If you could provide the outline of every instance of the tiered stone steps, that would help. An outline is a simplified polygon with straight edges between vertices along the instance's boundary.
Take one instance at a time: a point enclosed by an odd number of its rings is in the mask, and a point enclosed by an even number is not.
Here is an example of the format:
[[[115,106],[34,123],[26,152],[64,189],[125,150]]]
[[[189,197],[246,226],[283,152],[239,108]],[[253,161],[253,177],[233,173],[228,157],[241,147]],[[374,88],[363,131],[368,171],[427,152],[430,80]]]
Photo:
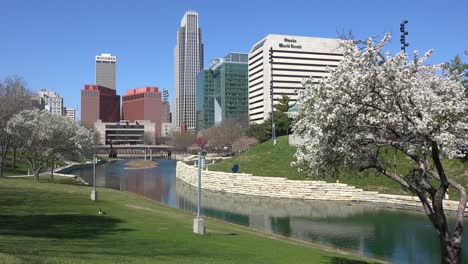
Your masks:
[[[289,180],[285,178],[277,177],[262,177],[239,173],[239,174],[209,171],[202,171],[202,188],[223,193],[229,193],[250,195],[266,197],[311,200],[357,201],[384,204],[390,204],[394,207],[422,207],[421,203],[417,197],[412,196],[381,194],[374,191],[365,191],[361,189],[341,183],[328,183],[324,181],[305,181]],[[197,168],[186,164],[182,162],[177,162],[177,177],[190,185],[197,186]],[[454,211],[458,209],[458,202],[454,201],[445,200],[444,205],[446,209]]]

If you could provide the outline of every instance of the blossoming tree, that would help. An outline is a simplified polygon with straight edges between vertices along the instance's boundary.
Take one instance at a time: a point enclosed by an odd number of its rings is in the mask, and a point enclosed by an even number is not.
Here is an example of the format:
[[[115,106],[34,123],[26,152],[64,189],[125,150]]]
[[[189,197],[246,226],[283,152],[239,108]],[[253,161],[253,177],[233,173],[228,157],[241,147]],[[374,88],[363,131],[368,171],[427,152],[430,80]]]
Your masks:
[[[401,52],[393,56],[382,50],[391,35],[386,35],[383,40],[376,44],[372,39],[368,40],[364,47],[358,47],[354,41],[343,41],[341,48],[343,58],[339,66],[330,70],[331,74],[315,85],[306,81],[299,102],[300,107],[294,127],[295,133],[305,138],[304,143],[297,149],[295,166],[311,175],[319,176],[337,172],[343,169],[374,169],[383,175],[392,179],[419,198],[429,219],[439,235],[441,255],[441,263],[460,263],[464,214],[467,201],[466,189],[449,176],[440,159],[461,156],[463,147],[468,146],[468,126],[467,122],[468,100],[464,96],[464,88],[459,81],[459,76],[446,72],[441,65],[429,65],[423,64],[432,52],[430,51],[421,57],[414,51],[414,59],[408,62],[407,54]],[[443,206],[443,199],[449,186],[459,192],[460,196],[454,232],[450,232]],[[395,158],[386,160],[382,152],[389,149],[404,154],[414,164],[414,168],[409,174],[399,170]]]
[[[49,162],[60,158],[72,160],[81,158],[85,154],[89,153],[94,146],[95,136],[94,132],[76,123],[64,116],[55,115],[43,110],[25,110],[12,117],[7,125],[6,131],[18,139],[21,157],[25,159],[29,163],[31,170],[34,174],[34,179],[37,184],[39,181],[39,174],[42,169],[46,167]]]

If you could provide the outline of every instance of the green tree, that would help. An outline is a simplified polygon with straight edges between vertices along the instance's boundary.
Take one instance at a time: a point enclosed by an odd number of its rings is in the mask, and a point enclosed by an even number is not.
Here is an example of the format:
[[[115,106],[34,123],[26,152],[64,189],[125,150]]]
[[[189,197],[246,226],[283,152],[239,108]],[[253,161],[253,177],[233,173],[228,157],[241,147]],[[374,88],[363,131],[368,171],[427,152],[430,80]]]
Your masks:
[[[456,73],[461,74],[460,80],[462,84],[465,88],[465,93],[467,97],[468,95],[468,63],[466,63],[462,62],[460,55],[456,55],[455,57],[445,64],[444,68],[450,72],[452,73]],[[468,55],[468,52],[465,51],[465,55]]]
[[[285,95],[282,95],[282,97],[278,99],[278,102],[275,106],[275,108],[283,113],[287,113],[295,104],[291,104],[291,100],[289,96]]]

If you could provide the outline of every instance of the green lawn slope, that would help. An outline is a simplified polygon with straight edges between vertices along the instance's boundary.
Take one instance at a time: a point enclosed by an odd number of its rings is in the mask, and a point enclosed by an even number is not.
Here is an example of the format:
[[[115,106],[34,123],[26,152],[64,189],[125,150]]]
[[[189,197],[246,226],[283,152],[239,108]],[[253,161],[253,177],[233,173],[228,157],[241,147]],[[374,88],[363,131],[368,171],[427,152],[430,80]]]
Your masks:
[[[89,200],[91,188],[77,185],[44,183],[34,184],[31,178],[0,178],[0,263],[33,263],[105,263],[205,263],[362,263],[370,263],[360,258],[323,250],[309,245],[255,232],[248,228],[210,219],[206,221],[207,235],[199,236],[192,233],[193,214],[177,209],[173,209],[129,193],[99,188],[99,201],[93,202]],[[105,211],[105,215],[98,215],[99,208]]]
[[[297,172],[296,168],[290,166],[291,162],[294,161],[294,154],[297,148],[289,145],[288,136],[283,136],[278,138],[278,144],[274,147],[271,140],[258,145],[241,154],[229,159],[209,166],[209,170],[216,171],[230,172],[233,165],[238,163],[241,173],[250,173],[259,176],[284,177],[294,180],[303,180],[307,179],[306,175]],[[379,174],[373,170],[360,171],[344,171],[338,175],[338,181],[344,183],[368,190],[391,194],[409,194],[402,189],[399,185],[392,180]],[[468,164],[467,160],[456,159],[452,160],[443,160],[444,166],[449,176],[465,186],[468,190]],[[397,153],[397,162],[400,173],[408,172],[413,165],[403,154]],[[389,160],[393,160],[393,151],[388,150],[383,153]],[[454,191],[449,191],[450,199],[458,199],[459,195]],[[318,179],[330,182],[336,182],[336,178],[327,177]]]

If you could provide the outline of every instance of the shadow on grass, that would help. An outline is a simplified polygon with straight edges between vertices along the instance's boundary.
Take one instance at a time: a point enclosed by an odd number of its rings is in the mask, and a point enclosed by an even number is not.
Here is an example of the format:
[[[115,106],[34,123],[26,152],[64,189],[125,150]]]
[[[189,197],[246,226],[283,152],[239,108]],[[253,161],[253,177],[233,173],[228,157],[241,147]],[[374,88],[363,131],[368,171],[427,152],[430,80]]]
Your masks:
[[[207,232],[206,235],[209,236],[235,236],[239,235],[238,233],[226,232],[228,233],[220,232]]]
[[[339,264],[367,264],[378,263],[376,262],[370,262],[359,260],[350,259],[341,257],[333,256],[334,257],[326,256],[322,258],[322,263]]]
[[[127,229],[117,228],[117,225],[123,221],[111,217],[74,214],[57,214],[55,215],[0,215],[0,235],[35,237],[56,238],[66,238],[70,239],[79,238],[91,238],[110,233],[132,231],[132,229]]]

